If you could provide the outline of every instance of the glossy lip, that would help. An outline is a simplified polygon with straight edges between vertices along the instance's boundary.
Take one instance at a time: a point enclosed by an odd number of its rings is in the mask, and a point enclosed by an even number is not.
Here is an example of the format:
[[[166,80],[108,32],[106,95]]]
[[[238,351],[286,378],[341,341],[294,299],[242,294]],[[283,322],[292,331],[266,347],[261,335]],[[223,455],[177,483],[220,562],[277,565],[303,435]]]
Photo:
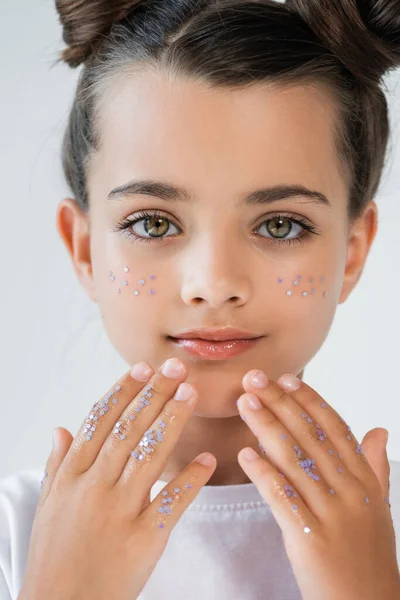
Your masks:
[[[245,330],[229,327],[223,328],[200,328],[188,330],[174,336],[168,336],[174,339],[199,339],[213,341],[240,340],[254,339],[264,337],[257,334]]]
[[[212,341],[201,339],[179,339],[170,337],[168,338],[191,355],[209,360],[223,360],[237,356],[251,349],[260,341],[261,337],[250,339],[241,339],[221,341]]]

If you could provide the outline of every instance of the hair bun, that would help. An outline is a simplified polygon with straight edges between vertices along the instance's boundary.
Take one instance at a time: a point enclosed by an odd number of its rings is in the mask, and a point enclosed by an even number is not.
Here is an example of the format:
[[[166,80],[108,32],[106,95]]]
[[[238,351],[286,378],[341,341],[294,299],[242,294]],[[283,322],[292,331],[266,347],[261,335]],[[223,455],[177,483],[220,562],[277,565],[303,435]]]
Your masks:
[[[55,4],[63,30],[63,39],[68,47],[61,52],[61,60],[65,62],[72,67],[76,67],[87,60],[111,30],[114,24],[123,20],[133,8],[140,4],[144,0],[55,0]]]
[[[366,84],[379,83],[383,75],[390,69],[400,66],[400,0],[286,0],[287,9],[297,12],[320,39],[342,62],[359,80]]]

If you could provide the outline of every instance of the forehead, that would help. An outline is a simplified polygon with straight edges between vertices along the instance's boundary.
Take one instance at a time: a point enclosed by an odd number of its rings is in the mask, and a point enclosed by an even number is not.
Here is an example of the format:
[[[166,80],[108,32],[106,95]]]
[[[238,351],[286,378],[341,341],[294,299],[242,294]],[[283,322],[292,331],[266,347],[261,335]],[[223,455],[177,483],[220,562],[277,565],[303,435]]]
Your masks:
[[[300,183],[319,189],[328,195],[346,195],[345,181],[335,145],[335,132],[336,105],[328,89],[320,85],[305,84],[280,87],[270,84],[259,84],[238,89],[209,87],[205,84],[182,79],[172,81],[162,74],[146,73],[132,75],[124,73],[118,77],[103,95],[99,107],[99,124],[101,136],[101,148],[93,162],[97,176],[110,189],[136,176],[157,178],[211,193],[224,187],[226,195],[253,188],[255,183],[265,184]]]

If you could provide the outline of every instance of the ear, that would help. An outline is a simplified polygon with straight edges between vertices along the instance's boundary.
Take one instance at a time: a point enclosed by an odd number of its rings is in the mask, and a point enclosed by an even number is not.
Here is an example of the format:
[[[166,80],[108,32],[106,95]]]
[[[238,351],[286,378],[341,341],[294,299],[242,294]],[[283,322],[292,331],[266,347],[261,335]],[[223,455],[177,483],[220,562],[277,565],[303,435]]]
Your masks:
[[[364,269],[365,263],[376,235],[378,224],[378,209],[375,201],[370,201],[366,207],[362,215],[352,224],[349,235],[346,264],[341,293],[338,304],[345,302],[359,280]]]
[[[93,281],[93,273],[91,257],[91,238],[89,214],[81,210],[76,201],[70,198],[65,198],[60,203],[57,210],[56,223],[57,229],[63,241],[72,260],[73,267],[81,283],[90,299],[94,302],[97,301],[95,293],[95,289]]]

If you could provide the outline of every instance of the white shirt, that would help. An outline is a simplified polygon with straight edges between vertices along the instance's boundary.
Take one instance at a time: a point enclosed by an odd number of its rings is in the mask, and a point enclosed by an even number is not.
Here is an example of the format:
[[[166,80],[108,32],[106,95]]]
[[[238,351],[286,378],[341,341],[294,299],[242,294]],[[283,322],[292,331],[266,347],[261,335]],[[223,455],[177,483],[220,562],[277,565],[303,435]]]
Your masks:
[[[164,552],[140,595],[138,600],[157,600],[161,598],[177,600],[263,600],[269,598],[276,600],[301,600],[301,595],[285,551],[281,531],[268,504],[264,500],[253,483],[240,485],[218,486],[204,486],[173,529]],[[45,468],[20,471],[0,481],[0,600],[16,600],[21,586],[26,565],[31,530],[40,491],[40,484]],[[397,559],[400,565],[400,461],[389,461],[391,469],[390,480],[390,492],[391,512],[396,533]],[[151,489],[151,501],[163,489],[167,482],[158,480]]]

